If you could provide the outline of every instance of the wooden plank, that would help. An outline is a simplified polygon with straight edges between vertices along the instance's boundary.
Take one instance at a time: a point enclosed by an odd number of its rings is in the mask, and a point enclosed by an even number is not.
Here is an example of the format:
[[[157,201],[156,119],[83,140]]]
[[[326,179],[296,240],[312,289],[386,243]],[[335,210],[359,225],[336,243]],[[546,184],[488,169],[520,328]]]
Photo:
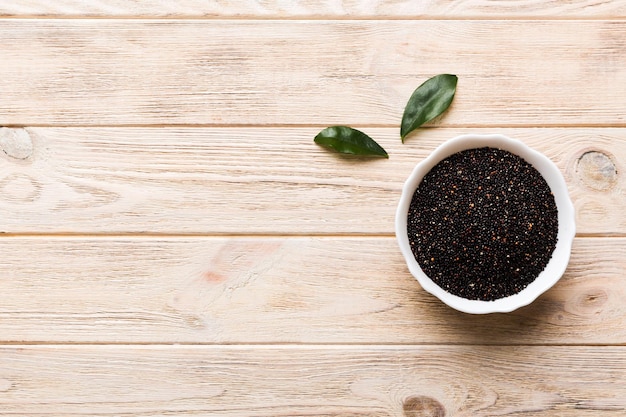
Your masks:
[[[596,125],[625,126],[624,95],[619,86],[626,84],[626,21],[502,21],[486,20],[305,21],[216,20],[211,22],[188,20],[100,20],[62,19],[0,19],[2,93],[0,97],[0,125],[161,125],[168,124],[325,125],[338,124],[398,126],[405,105],[413,90],[429,77],[442,72],[456,73],[460,78],[457,95],[449,112],[435,124],[446,126],[533,126]]]
[[[0,0],[0,16],[75,17],[194,17],[208,18],[212,17],[311,18],[507,18],[587,18],[626,17],[626,6],[622,1],[600,2],[585,0],[546,2],[525,1],[507,2],[493,2],[481,0],[461,1],[427,0],[416,1],[406,0],[395,1],[367,0],[345,0],[338,2],[331,1],[297,0],[287,2],[278,0],[219,1],[179,0],[174,3],[162,0],[149,0],[139,3],[128,0],[106,0],[100,1],[68,0],[52,2],[43,0]]]
[[[201,347],[20,346],[0,348],[1,376],[0,417],[36,417],[52,415],[95,416],[122,415],[131,417],[179,414],[198,416],[399,416],[409,417],[476,416],[511,416],[526,415],[540,417],[623,416],[626,408],[626,347],[620,347],[473,346],[304,348],[298,347]]]
[[[398,128],[363,128],[390,152],[390,160],[363,160],[341,157],[315,145],[313,140],[318,128],[259,128],[48,128],[0,129],[0,191],[0,231],[7,233],[95,233],[254,234],[258,233],[317,234],[347,233],[393,234],[394,217],[402,186],[415,165],[446,140],[463,133],[502,133],[523,141],[555,161],[564,174],[577,210],[577,232],[582,235],[624,235],[626,231],[626,196],[623,192],[626,155],[626,129],[599,129],[581,128],[557,129],[427,129],[401,143]]]
[[[626,309],[625,304],[626,238],[584,238],[576,240],[569,268],[559,283],[534,303],[511,314],[476,316],[456,312],[424,292],[410,274],[393,238],[212,238],[208,239],[66,238],[3,238],[0,242],[2,256],[0,290],[3,300],[0,310],[0,341],[7,343],[31,342],[130,343],[431,343],[527,344],[626,344]]]

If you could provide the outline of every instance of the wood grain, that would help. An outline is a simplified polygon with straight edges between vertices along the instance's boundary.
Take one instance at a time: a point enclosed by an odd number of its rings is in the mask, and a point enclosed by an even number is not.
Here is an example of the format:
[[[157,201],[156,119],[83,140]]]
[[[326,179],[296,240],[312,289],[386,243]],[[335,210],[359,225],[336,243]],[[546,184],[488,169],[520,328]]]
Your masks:
[[[597,2],[590,0],[559,1],[553,2],[520,1],[510,2],[482,0],[451,0],[422,0],[418,1],[404,0],[395,1],[385,0],[351,0],[331,1],[297,0],[289,1],[271,0],[221,1],[179,0],[175,2],[164,0],[147,0],[140,3],[129,0],[108,0],[98,1],[68,0],[51,2],[43,0],[0,0],[0,16],[76,17],[145,17],[194,18],[227,17],[238,18],[245,17],[268,18],[417,18],[553,18],[617,18],[626,16],[626,7],[622,1]]]
[[[447,72],[459,75],[458,93],[448,113],[435,124],[445,126],[625,126],[622,85],[626,84],[626,21],[510,21],[491,20],[353,21],[298,21],[218,20],[209,22],[186,20],[99,20],[97,26],[90,19],[4,19],[0,21],[2,93],[0,97],[0,125],[183,125],[329,125],[334,124],[398,126],[407,99],[418,85],[434,74]]]
[[[0,291],[4,297],[0,310],[0,341],[7,343],[79,342],[84,343],[389,343],[436,344],[626,344],[626,317],[624,275],[626,268],[626,238],[590,238],[576,239],[569,267],[561,281],[534,303],[513,313],[477,316],[458,313],[424,292],[409,273],[394,238],[199,238],[195,239],[85,238],[1,238]]]
[[[464,133],[502,133],[522,141],[550,157],[563,172],[577,211],[577,230],[580,235],[624,235],[626,231],[625,194],[626,129],[463,129],[433,128],[423,130],[401,144],[397,128],[363,128],[390,153],[390,160],[363,160],[341,157],[314,144],[312,139],[319,130],[314,128],[48,128],[0,129],[0,182],[0,231],[7,233],[84,233],[257,234],[390,234],[394,232],[394,217],[402,186],[415,165],[446,140]]]
[[[176,0],[0,0],[0,365],[0,417],[294,416],[375,417],[585,417],[626,416],[626,192],[626,112],[626,5],[625,1],[377,0]],[[394,213],[403,183],[415,165],[446,140],[464,133],[502,133],[523,141],[552,159],[564,175],[576,209],[577,233],[569,266],[561,281],[535,302],[512,313],[478,316],[455,312],[424,291],[408,271],[393,235]],[[407,99],[420,83],[439,72],[459,75],[456,99],[448,112],[400,144],[399,123]],[[371,135],[389,151],[390,160],[365,160],[339,156],[312,143],[318,130],[333,124],[352,125]]]
[[[538,417],[623,416],[626,408],[626,347],[439,346],[429,347],[340,347],[332,349],[277,347],[165,347],[54,346],[50,347],[20,346],[0,348],[1,371],[0,417],[29,417],[55,415],[89,416],[122,415],[131,417],[163,415],[224,416],[365,416],[432,417],[531,416]]]

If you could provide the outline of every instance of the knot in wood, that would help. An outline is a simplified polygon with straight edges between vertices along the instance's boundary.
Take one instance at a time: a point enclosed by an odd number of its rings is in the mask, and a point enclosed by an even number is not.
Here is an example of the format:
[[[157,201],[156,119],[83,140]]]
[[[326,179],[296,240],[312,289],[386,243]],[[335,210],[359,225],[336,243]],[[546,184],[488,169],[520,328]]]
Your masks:
[[[29,133],[23,128],[8,128],[4,127],[0,129],[0,148],[9,156],[13,158],[23,160],[29,158],[33,152],[33,144]]]
[[[591,289],[583,294],[578,298],[577,302],[580,308],[586,310],[593,310],[598,312],[601,307],[607,302],[608,298],[608,294],[602,289]]]
[[[445,417],[446,414],[445,409],[440,402],[431,397],[425,396],[413,396],[406,399],[403,404],[403,409],[405,417]]]
[[[598,151],[589,151],[581,155],[577,163],[576,173],[582,182],[589,188],[600,191],[605,191],[614,187],[617,181],[617,177],[618,173],[611,157],[605,153]]]

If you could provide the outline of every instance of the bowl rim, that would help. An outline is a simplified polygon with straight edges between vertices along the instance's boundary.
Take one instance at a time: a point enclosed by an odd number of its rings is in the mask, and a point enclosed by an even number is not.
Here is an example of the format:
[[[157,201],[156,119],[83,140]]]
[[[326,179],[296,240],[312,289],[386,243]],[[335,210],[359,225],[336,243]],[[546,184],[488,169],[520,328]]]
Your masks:
[[[575,232],[575,212],[564,177],[559,169],[549,158],[520,141],[501,134],[463,134],[448,140],[440,145],[426,158],[417,164],[403,186],[400,200],[397,207],[395,221],[395,232],[397,240],[410,272],[417,280],[425,291],[435,296],[449,306],[459,311],[472,314],[507,313],[529,304],[555,284],[562,276],[568,265]],[[451,155],[460,151],[486,146],[505,150],[521,157],[537,169],[547,182],[555,198],[558,212],[558,227],[556,247],[546,267],[532,283],[518,293],[492,301],[472,300],[466,299],[447,292],[436,284],[422,271],[411,250],[407,230],[408,211],[413,194],[423,178],[437,163]]]

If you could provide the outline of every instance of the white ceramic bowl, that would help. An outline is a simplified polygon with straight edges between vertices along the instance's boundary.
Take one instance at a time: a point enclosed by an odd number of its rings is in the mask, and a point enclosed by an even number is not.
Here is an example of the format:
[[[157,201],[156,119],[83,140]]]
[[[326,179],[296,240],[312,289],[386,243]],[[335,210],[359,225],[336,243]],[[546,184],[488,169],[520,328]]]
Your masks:
[[[509,312],[529,304],[555,284],[563,274],[568,264],[575,231],[575,214],[573,205],[569,197],[565,181],[560,171],[552,161],[542,154],[530,148],[521,142],[499,134],[489,135],[480,135],[470,134],[456,137],[439,146],[433,153],[416,166],[404,185],[400,201],[397,209],[395,222],[396,236],[402,253],[412,274],[426,291],[434,295],[450,307],[466,313],[481,314],[500,312]],[[422,271],[411,250],[407,232],[407,219],[409,207],[414,193],[423,178],[437,163],[451,155],[460,151],[485,146],[506,150],[521,157],[537,169],[545,179],[554,195],[558,211],[558,230],[556,247],[548,264],[535,280],[519,293],[492,301],[470,300],[451,294],[437,285]]]

